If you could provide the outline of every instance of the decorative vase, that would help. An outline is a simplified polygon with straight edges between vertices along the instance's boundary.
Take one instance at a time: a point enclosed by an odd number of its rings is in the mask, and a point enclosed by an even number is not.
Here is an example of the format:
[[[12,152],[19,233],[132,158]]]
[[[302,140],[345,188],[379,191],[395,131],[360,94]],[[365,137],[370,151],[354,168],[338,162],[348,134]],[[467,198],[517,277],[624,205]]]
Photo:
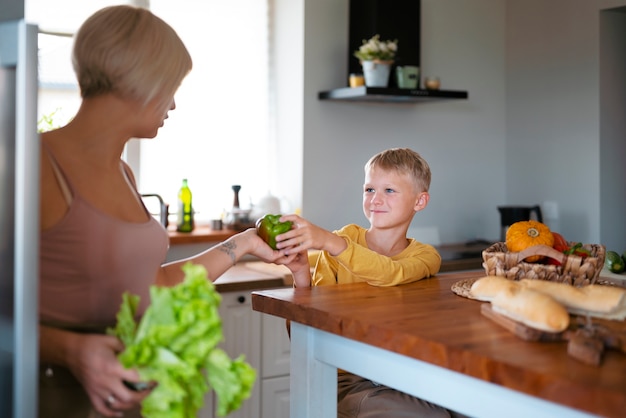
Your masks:
[[[390,71],[393,61],[387,61],[374,60],[370,61],[362,61],[363,73],[364,71],[365,85],[368,87],[382,87],[384,88],[388,86]]]

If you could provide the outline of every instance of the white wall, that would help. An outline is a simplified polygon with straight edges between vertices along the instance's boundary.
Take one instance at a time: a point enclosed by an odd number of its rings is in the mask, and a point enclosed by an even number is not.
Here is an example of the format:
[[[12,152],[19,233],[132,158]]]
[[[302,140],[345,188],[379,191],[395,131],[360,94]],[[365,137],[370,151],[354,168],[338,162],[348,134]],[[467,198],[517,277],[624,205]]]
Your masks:
[[[600,242],[600,184],[599,9],[624,5],[626,1],[547,0],[422,0],[422,74],[436,74],[442,79],[442,89],[469,91],[469,100],[411,104],[373,104],[321,101],[316,98],[319,91],[346,86],[348,0],[292,0],[305,8],[302,24],[304,29],[303,52],[290,51],[295,60],[302,59],[304,75],[303,89],[292,93],[293,107],[303,103],[301,125],[280,137],[278,141],[302,141],[302,165],[302,197],[294,197],[308,219],[332,230],[348,223],[367,224],[361,210],[362,166],[370,156],[385,148],[397,146],[411,147],[424,155],[432,168],[431,204],[413,220],[414,228],[438,226],[442,242],[456,242],[476,238],[498,239],[500,234],[498,205],[509,204],[535,205],[549,200],[557,205],[559,230],[569,239],[586,242]],[[621,245],[626,248],[624,226],[621,222]],[[296,175],[287,162],[282,169],[291,176]]]

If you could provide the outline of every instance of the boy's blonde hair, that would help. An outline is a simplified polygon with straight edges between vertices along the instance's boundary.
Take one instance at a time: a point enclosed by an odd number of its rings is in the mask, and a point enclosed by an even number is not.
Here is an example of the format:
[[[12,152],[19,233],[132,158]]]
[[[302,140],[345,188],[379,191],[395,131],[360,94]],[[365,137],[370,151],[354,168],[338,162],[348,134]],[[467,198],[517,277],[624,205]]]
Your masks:
[[[375,168],[380,168],[384,170],[394,171],[401,174],[407,174],[411,176],[418,192],[428,192],[431,180],[431,172],[428,163],[416,152],[407,148],[391,148],[383,151],[373,156],[365,165],[365,171],[367,172]]]
[[[72,61],[83,99],[109,93],[116,93],[123,97],[140,101],[146,104],[154,99],[163,100],[163,106],[168,105],[179,86],[192,67],[192,61],[189,53],[182,41],[169,25],[146,9],[125,5],[105,7],[96,12],[83,23],[76,35],[73,50]]]

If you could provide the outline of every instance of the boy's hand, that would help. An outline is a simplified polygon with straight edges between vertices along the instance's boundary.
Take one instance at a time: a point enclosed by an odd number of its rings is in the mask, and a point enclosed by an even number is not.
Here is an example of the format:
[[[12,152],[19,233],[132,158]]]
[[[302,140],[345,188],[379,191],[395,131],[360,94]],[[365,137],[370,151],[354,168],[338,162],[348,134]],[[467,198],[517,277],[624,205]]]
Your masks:
[[[280,218],[281,222],[291,221],[294,224],[291,230],[276,237],[278,250],[285,250],[285,254],[290,254],[294,252],[301,252],[313,249],[324,250],[334,256],[338,255],[347,248],[347,244],[345,240],[329,231],[317,226],[297,215],[285,215]]]
[[[276,264],[282,264],[289,268],[292,273],[295,286],[299,288],[305,287],[309,287],[311,283],[311,274],[307,251],[301,251],[282,258],[275,261]]]

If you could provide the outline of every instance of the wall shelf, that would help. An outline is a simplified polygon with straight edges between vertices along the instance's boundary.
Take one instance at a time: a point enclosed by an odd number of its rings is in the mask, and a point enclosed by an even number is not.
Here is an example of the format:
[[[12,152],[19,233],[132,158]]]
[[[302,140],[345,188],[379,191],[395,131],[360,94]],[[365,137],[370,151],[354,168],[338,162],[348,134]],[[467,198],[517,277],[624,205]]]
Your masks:
[[[468,93],[464,91],[440,90],[408,89],[386,88],[359,86],[361,87],[348,87],[335,89],[318,93],[318,100],[352,101],[365,102],[421,102],[437,100],[464,99],[468,99]]]

